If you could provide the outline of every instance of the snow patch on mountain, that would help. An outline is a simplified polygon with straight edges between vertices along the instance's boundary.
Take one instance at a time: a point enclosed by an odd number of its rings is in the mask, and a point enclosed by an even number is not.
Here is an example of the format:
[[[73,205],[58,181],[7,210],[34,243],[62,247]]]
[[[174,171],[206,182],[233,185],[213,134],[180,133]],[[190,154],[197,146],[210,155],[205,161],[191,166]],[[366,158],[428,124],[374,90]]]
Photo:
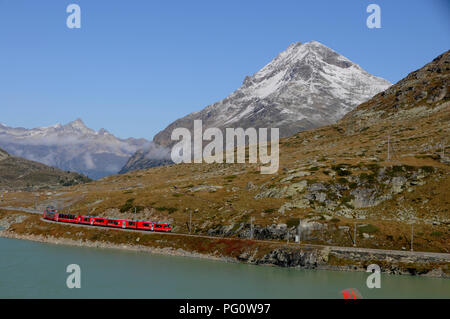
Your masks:
[[[138,150],[146,147],[150,142],[144,139],[119,139],[104,129],[96,131],[87,127],[80,118],[65,125],[57,124],[50,126],[31,129],[19,128],[13,128],[3,124],[0,125],[0,146],[13,155],[21,157],[65,170],[75,171],[87,175],[92,178],[98,178],[117,173],[125,164],[131,155]]]
[[[254,75],[245,77],[242,86],[225,99],[176,121],[155,136],[154,141],[161,145],[169,145],[174,143],[170,139],[170,132],[176,127],[186,127],[192,130],[192,123],[194,119],[203,119],[204,128],[213,127],[223,128],[228,127],[279,127],[282,136],[291,135],[299,131],[333,123],[357,106],[391,85],[388,81],[370,74],[365,71],[358,65],[317,41],[312,41],[304,44],[298,43],[292,44]]]
[[[336,122],[358,105],[368,100],[381,91],[385,90],[392,84],[387,81],[372,75],[365,71],[358,65],[317,41],[312,41],[304,44],[298,43],[292,44],[259,71],[252,75],[245,78],[241,87],[224,99],[205,108],[177,120],[155,136],[153,141],[158,145],[169,147],[175,143],[171,138],[172,131],[177,128],[188,128],[192,133],[194,120],[202,120],[204,129],[215,127],[223,130],[228,127],[257,128],[280,128],[280,136],[289,136],[303,130],[311,129]],[[144,149],[134,155],[122,172],[132,170],[136,167],[145,168],[144,162],[149,160],[149,156]]]

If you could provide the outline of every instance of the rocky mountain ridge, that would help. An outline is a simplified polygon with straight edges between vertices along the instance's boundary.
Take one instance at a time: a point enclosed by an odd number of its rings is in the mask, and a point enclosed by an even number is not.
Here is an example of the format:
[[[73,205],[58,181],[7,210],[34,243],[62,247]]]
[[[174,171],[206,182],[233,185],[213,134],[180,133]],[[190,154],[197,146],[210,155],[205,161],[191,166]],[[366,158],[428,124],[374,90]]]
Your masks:
[[[119,139],[104,129],[97,131],[88,128],[80,118],[65,125],[58,124],[51,126],[31,129],[15,128],[0,124],[0,146],[11,154],[61,169],[82,173],[95,179],[114,174],[120,170],[134,152],[145,147],[149,142],[144,139]]]
[[[195,112],[175,121],[154,137],[155,144],[160,146],[169,147],[175,143],[171,139],[171,133],[176,128],[187,128],[192,131],[194,120],[202,120],[204,129],[211,127],[216,127],[223,130],[227,127],[258,128],[263,127],[267,128],[276,127],[280,129],[280,136],[285,137],[301,131],[318,127],[336,122],[355,107],[391,85],[388,81],[369,74],[358,65],[317,41],[312,41],[304,44],[298,43],[292,44],[258,72],[251,76],[246,77],[241,87],[224,99],[205,108],[199,112]],[[127,165],[122,172],[145,168],[150,168],[144,162],[154,159],[150,153],[144,151],[134,155],[129,161],[135,165]],[[155,165],[153,160],[149,165]]]

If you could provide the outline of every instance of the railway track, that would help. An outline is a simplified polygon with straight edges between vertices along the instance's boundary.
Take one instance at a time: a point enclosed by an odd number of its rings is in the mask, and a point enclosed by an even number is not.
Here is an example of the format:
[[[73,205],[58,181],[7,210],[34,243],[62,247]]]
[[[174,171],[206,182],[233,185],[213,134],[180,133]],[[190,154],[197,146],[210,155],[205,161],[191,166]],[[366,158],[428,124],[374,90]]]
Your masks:
[[[446,259],[450,263],[450,253],[421,252],[419,251],[413,251],[391,250],[355,247],[335,246],[299,243],[271,240],[267,240],[251,239],[255,242],[275,244],[286,245],[293,247],[309,248],[312,249],[317,248],[321,249],[328,248],[332,250],[346,252],[359,252],[377,254],[390,254],[407,257],[409,256],[426,257]],[[93,227],[110,231],[115,231],[136,232],[148,235],[155,235],[176,236],[191,237],[209,239],[220,239],[232,241],[244,240],[241,238],[221,237],[170,232],[159,232],[129,229],[105,227],[101,226],[80,224],[57,222],[41,218],[41,221],[49,223],[64,225],[71,227],[82,227],[93,228]],[[25,208],[13,207],[0,207],[0,209],[19,211],[36,214],[42,214],[42,212],[37,210]]]

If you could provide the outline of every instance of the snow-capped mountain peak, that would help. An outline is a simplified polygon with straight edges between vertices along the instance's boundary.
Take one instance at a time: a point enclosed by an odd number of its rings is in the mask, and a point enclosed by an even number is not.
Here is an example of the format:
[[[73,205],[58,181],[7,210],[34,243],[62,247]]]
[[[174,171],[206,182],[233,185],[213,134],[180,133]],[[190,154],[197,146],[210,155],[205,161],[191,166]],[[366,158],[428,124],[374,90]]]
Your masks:
[[[388,81],[372,75],[365,71],[358,65],[317,41],[313,41],[305,43],[293,43],[284,51],[279,54],[269,63],[256,73],[245,78],[241,87],[223,100],[207,107],[199,112],[192,113],[183,118],[176,121],[155,136],[154,141],[158,144],[165,146],[173,143],[170,139],[170,133],[174,127],[186,127],[192,130],[192,123],[194,119],[203,119],[203,128],[212,127],[279,127],[282,136],[288,136],[302,130],[309,129],[335,122],[355,107],[391,85]]]
[[[358,65],[315,40],[304,44],[299,43],[291,44],[288,49],[280,54],[271,62],[252,76],[246,78],[243,86],[239,90],[243,91],[249,98],[258,98],[262,99],[277,93],[285,87],[293,82],[297,82],[304,85],[307,93],[316,93],[320,90],[316,86],[316,80],[318,76],[322,76],[331,83],[338,81],[342,83],[350,80],[359,73],[360,77],[364,76],[376,80],[382,80],[367,92],[362,93],[364,96],[373,92],[374,94],[390,85],[390,83],[381,79],[372,76],[366,72]],[[361,98],[354,102],[360,102]],[[336,91],[338,95],[342,92]]]
[[[195,112],[175,121],[154,137],[155,144],[161,146],[169,146],[176,142],[171,140],[171,132],[176,128],[183,127],[193,131],[193,120],[200,119],[203,123],[203,129],[214,127],[221,129],[229,127],[253,128],[280,128],[280,136],[288,136],[303,130],[310,129],[335,122],[358,105],[366,101],[379,92],[385,90],[392,84],[387,81],[372,75],[365,71],[358,65],[319,42],[315,41],[304,43],[293,43],[284,51],[280,53],[269,63],[253,75],[245,77],[241,87],[224,99],[205,108],[199,112]],[[154,164],[152,152],[144,151],[135,154],[121,172],[148,167]]]
[[[79,118],[67,124],[66,126],[69,127],[80,129],[85,129],[87,128],[85,124],[84,123],[81,118]]]

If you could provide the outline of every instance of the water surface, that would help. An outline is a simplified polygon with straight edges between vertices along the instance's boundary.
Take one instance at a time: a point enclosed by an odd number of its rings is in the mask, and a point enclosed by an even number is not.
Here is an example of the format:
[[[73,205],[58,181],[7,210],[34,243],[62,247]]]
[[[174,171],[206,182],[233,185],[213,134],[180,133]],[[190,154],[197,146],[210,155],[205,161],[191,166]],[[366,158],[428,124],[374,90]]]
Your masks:
[[[78,247],[47,244],[12,239],[0,238],[0,298],[341,298],[340,291],[347,288],[356,288],[364,298],[450,298],[450,280],[446,279],[411,276],[382,275],[380,289],[368,289],[365,284],[368,273],[291,269],[220,262],[195,258],[168,256],[122,250]],[[69,289],[66,285],[67,274],[66,267],[70,264],[78,264],[81,268],[81,289]]]

